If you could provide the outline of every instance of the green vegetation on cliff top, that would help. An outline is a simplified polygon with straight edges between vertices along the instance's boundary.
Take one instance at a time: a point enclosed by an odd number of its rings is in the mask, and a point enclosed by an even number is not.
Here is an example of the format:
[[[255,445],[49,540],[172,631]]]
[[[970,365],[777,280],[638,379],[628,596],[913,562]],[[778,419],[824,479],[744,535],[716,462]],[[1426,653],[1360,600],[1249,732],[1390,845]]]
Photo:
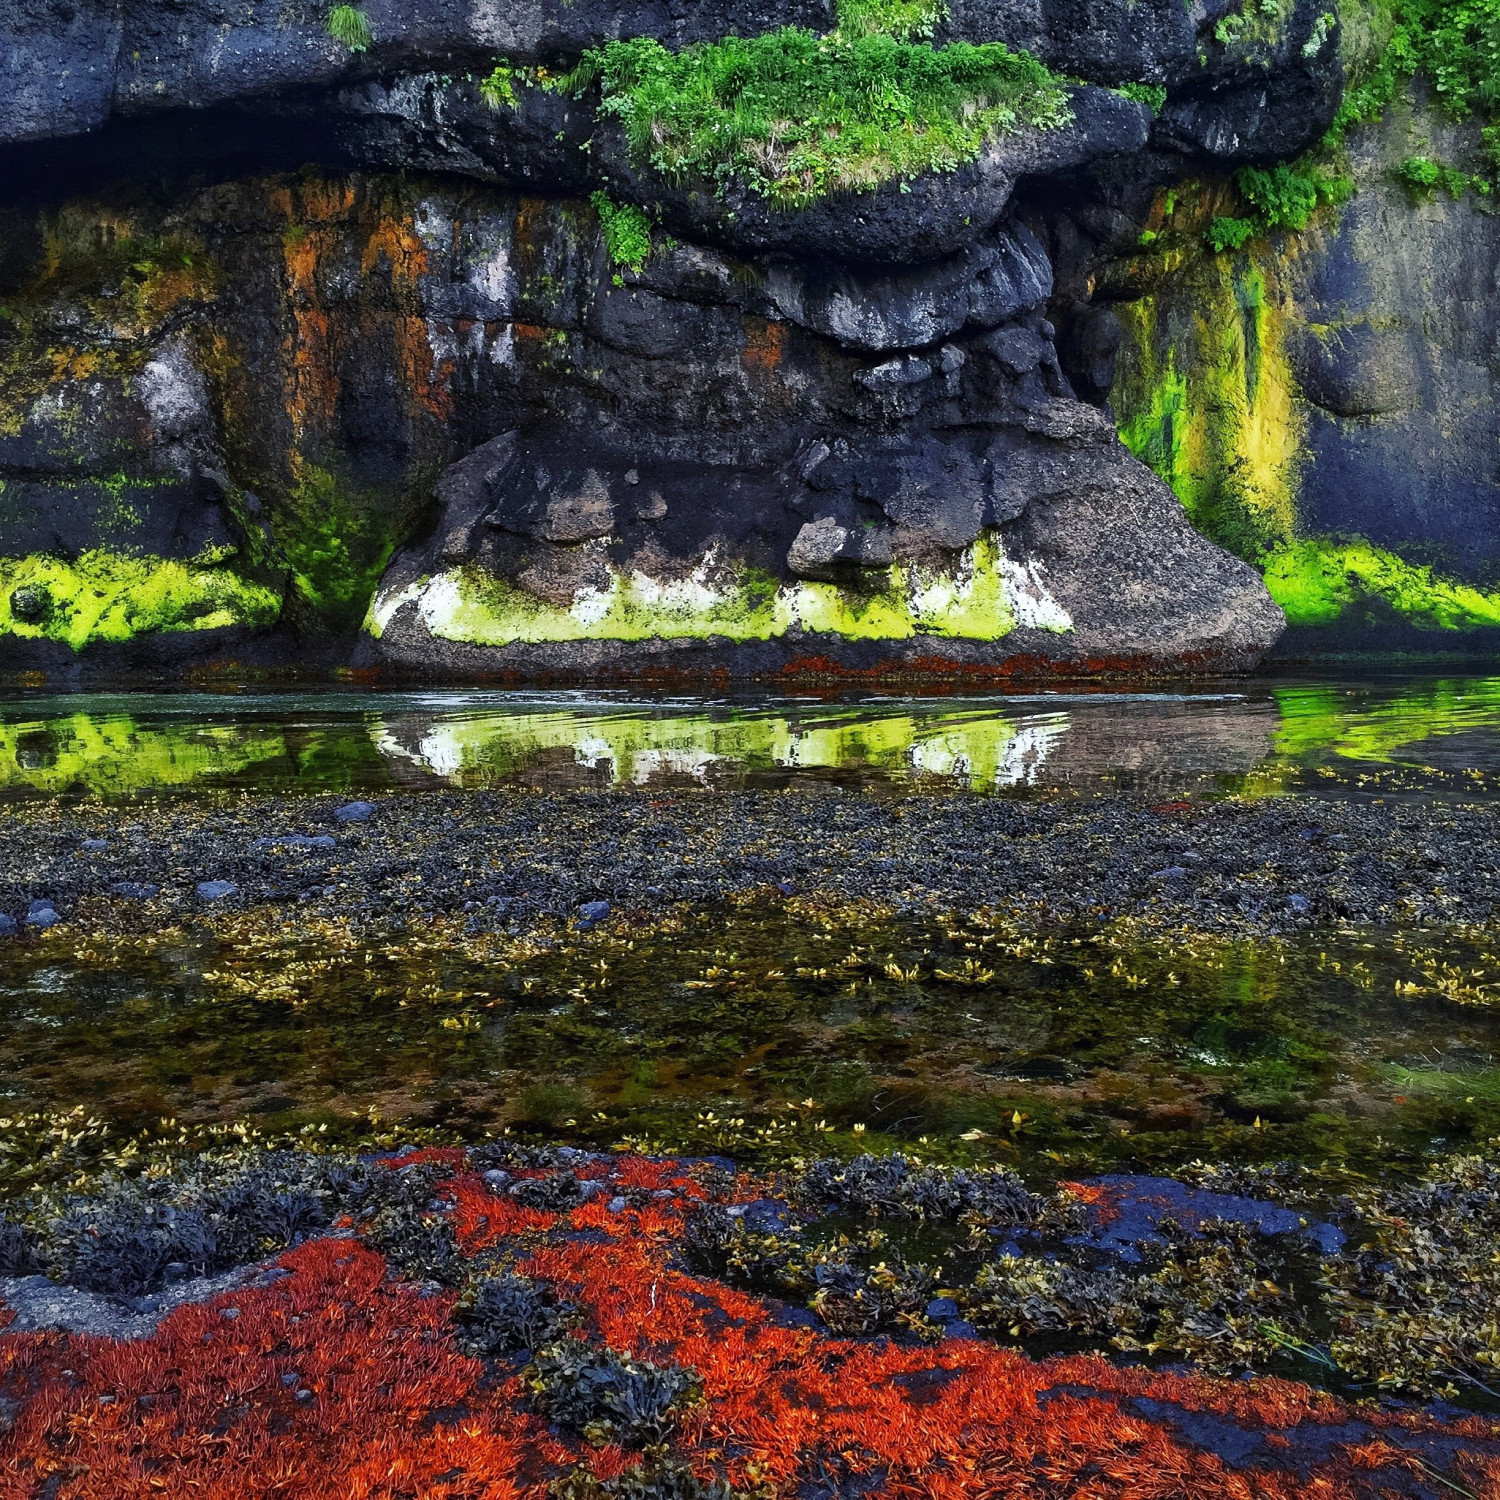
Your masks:
[[[834,191],[867,191],[893,179],[955,169],[974,159],[992,137],[1020,128],[1057,128],[1072,119],[1067,89],[1039,60],[996,43],[956,43],[940,49],[875,32],[821,35],[790,26],[763,35],[690,46],[674,54],[652,37],[610,42],[589,52],[560,86],[577,93],[597,82],[602,94],[601,110],[621,120],[634,155],[671,179],[704,177],[722,184],[732,176],[781,207],[804,206]]]

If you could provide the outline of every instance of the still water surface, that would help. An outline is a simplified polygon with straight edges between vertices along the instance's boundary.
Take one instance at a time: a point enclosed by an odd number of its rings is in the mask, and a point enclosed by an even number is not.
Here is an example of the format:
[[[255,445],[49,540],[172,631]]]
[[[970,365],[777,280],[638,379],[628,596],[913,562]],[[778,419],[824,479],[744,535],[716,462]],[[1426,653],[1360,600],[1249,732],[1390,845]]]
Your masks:
[[[274,1127],[366,1110],[481,1129],[503,1120],[617,1137],[628,1132],[680,1143],[705,1109],[762,1120],[808,1099],[834,1126],[902,1140],[980,1133],[1018,1155],[1158,1165],[1206,1154],[1394,1159],[1500,1132],[1500,936],[1494,934],[1326,932],[1284,943],[1139,940],[1122,931],[1020,935],[1000,928],[749,906],[687,913],[650,929],[563,933],[523,951],[474,943],[456,926],[377,937],[286,913],[265,930],[169,929],[93,946],[62,930],[13,945],[0,963],[0,1109],[82,1105],[120,1117],[250,1118]],[[1161,799],[1312,792],[1328,798],[1487,800],[1500,765],[1500,677],[1389,676],[1355,680],[1255,680],[1190,692],[1079,692],[980,697],[685,698],[586,693],[299,691],[9,697],[0,701],[0,795],[13,801],[431,788],[812,787],[829,781],[878,793],[1129,794]]]
[[[1500,677],[1374,676],[1358,680],[1267,679],[1175,692],[1058,692],[985,696],[657,697],[591,692],[263,690],[153,694],[14,695],[0,699],[0,798],[70,795],[124,797],[168,791],[377,792],[406,787],[792,786],[812,782],[1019,792],[1066,788],[1184,796],[1315,791],[1332,795],[1483,795],[1490,773],[1500,770]]]

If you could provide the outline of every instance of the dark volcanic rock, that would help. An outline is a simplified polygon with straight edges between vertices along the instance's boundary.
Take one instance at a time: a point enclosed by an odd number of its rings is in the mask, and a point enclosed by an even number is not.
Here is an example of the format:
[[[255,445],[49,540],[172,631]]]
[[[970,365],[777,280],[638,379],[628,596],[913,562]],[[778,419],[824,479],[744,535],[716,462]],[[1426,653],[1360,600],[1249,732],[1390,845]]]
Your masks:
[[[784,209],[736,181],[670,180],[641,162],[597,97],[522,87],[514,107],[490,108],[476,84],[501,57],[558,71],[611,37],[654,36],[675,47],[794,24],[826,32],[836,21],[826,0],[664,7],[651,0],[535,0],[516,6],[370,0],[368,51],[330,37],[326,9],[256,0],[149,5],[0,0],[0,168],[9,211],[1,237],[0,634],[7,669],[148,666],[188,660],[337,661],[417,674],[780,671],[936,672],[1239,668],[1275,641],[1283,621],[1253,573],[1192,532],[1172,494],[1120,448],[1093,406],[1109,392],[1120,325],[1071,282],[1059,299],[1053,267],[1072,253],[1050,204],[1066,201],[1074,230],[1104,214],[1127,246],[1152,187],[1195,169],[1293,153],[1319,134],[1338,100],[1337,32],[1309,0],[1257,31],[1227,3],[958,0],[934,41],[998,39],[1033,52],[1069,80],[1069,123],[996,135],[973,161]],[[638,267],[615,264],[590,194],[644,209],[654,246]],[[1308,349],[1306,385],[1351,414],[1390,398]],[[1161,117],[1113,87],[1145,81],[1168,90]]]

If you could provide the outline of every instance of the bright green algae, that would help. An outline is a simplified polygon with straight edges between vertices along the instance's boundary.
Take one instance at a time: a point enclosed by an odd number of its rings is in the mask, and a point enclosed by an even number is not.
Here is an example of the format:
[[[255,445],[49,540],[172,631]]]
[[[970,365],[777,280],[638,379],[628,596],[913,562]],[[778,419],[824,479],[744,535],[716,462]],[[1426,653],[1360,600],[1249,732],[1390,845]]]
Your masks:
[[[398,607],[416,601],[427,629],[438,638],[489,646],[577,640],[720,639],[733,642],[777,639],[794,630],[858,639],[907,639],[919,634],[996,641],[1014,629],[1015,619],[1007,596],[1001,546],[992,532],[981,535],[951,572],[928,571],[914,564],[895,565],[885,586],[865,590],[812,581],[782,584],[768,574],[706,558],[687,579],[662,582],[643,574],[612,570],[609,588],[588,591],[566,607],[546,602],[478,568],[462,569],[422,580],[397,594],[376,598],[364,627],[377,639]],[[1052,629],[1070,628],[1060,610]]]
[[[234,626],[264,626],[276,622],[282,605],[279,594],[210,562],[138,557],[95,549],[70,562],[47,555],[0,559],[0,638],[61,640],[76,651],[96,642],[123,642],[143,634],[197,631]],[[17,618],[12,607],[15,591],[23,589],[45,592],[46,611],[36,623]]]

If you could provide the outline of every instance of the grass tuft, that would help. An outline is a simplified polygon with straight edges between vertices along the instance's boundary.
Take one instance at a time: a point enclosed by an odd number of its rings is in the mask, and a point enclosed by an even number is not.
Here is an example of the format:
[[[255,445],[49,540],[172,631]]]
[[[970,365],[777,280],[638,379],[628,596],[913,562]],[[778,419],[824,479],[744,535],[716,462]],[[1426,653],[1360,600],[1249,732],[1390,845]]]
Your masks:
[[[328,35],[355,53],[366,51],[371,44],[372,36],[367,17],[361,9],[352,5],[342,4],[333,7],[328,14],[326,25]]]
[[[996,43],[935,48],[878,34],[821,36],[791,26],[750,39],[732,38],[671,52],[652,37],[613,42],[591,50],[559,86],[577,94],[597,83],[604,113],[620,117],[635,158],[675,180],[701,176],[722,184],[733,176],[779,206],[802,207],[834,192],[865,192],[896,178],[954,170],[977,157],[989,139],[1016,130],[1057,128],[1072,120],[1066,87],[1039,60]]]

